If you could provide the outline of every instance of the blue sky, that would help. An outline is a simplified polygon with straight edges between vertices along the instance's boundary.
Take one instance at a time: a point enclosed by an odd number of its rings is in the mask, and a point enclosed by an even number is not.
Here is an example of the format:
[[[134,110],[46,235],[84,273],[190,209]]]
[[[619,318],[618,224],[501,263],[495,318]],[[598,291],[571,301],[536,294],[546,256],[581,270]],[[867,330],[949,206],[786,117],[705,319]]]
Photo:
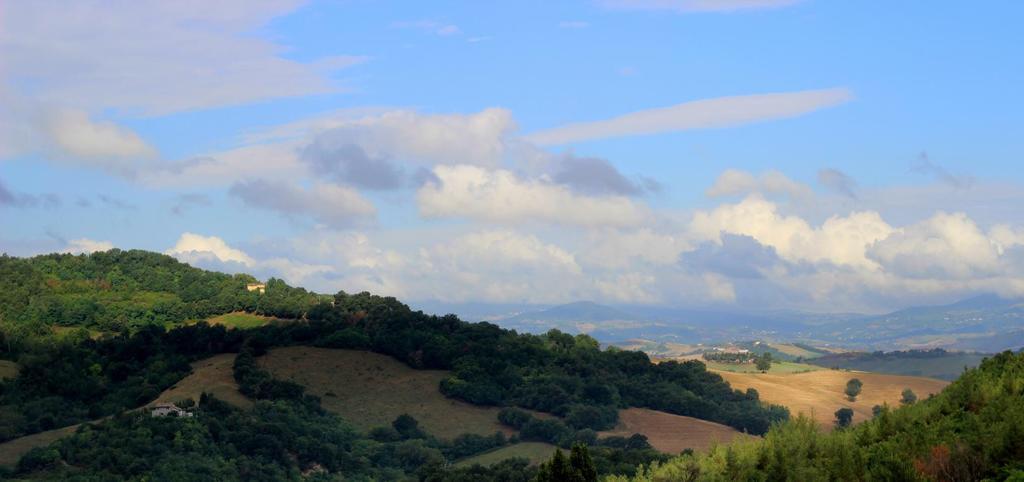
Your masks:
[[[1024,157],[1024,65],[1019,2],[830,2],[822,0],[603,0],[571,2],[420,2],[268,0],[256,2],[189,3],[23,2],[8,4],[0,18],[0,58],[5,58],[0,112],[0,250],[16,255],[115,248],[155,249],[205,267],[275,276],[323,291],[366,289],[416,300],[553,303],[583,299],[622,303],[873,311],[988,292],[1024,296],[1024,175],[1018,167]],[[750,259],[751,266],[736,270],[733,259]]]

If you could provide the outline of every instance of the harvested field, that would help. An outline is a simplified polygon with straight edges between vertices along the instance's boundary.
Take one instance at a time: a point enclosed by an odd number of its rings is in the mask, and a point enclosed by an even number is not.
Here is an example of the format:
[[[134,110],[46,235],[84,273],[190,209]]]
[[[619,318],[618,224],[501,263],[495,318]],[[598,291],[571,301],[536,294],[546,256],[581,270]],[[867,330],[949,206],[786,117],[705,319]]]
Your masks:
[[[240,393],[236,382],[233,376],[233,364],[237,354],[231,353],[225,353],[192,363],[193,373],[189,375],[161,394],[151,405],[158,403],[173,403],[186,399],[192,399],[198,402],[202,392],[210,393],[221,400],[241,408],[248,408],[252,406],[252,401]]]
[[[740,373],[721,371],[717,372],[735,388],[744,390],[748,388],[755,388],[763,401],[788,407],[794,417],[801,412],[810,415],[824,427],[830,429],[833,425],[835,411],[846,406],[854,410],[854,423],[872,418],[872,406],[887,403],[891,406],[898,406],[903,389],[910,388],[920,399],[943,389],[949,382],[928,378],[823,369],[807,373],[780,374]],[[853,402],[848,401],[843,393],[846,385],[851,378],[859,378],[863,383],[862,394]]]
[[[439,382],[449,375],[446,371],[413,369],[389,356],[371,352],[307,347],[287,347],[273,350],[258,360],[259,366],[272,374],[275,378],[294,381],[306,387],[309,393],[321,397],[323,407],[340,415],[351,424],[364,430],[387,425],[400,415],[406,413],[417,419],[424,430],[440,438],[452,438],[463,433],[489,435],[499,431],[510,434],[515,432],[497,421],[498,408],[477,406],[447,398],[439,390]]]
[[[648,437],[648,441],[656,449],[664,453],[677,454],[687,448],[698,451],[705,450],[715,443],[726,443],[738,438],[753,438],[729,426],[694,418],[641,408],[629,408],[619,412],[620,422],[612,431],[599,432],[601,437],[617,435],[627,437],[635,433],[640,433]]]

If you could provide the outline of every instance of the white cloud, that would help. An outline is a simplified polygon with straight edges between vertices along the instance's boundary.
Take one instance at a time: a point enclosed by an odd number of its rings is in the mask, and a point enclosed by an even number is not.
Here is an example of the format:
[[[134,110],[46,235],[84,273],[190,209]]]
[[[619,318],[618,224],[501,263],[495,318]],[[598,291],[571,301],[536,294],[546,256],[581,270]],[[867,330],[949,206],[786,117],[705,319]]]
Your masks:
[[[154,164],[138,176],[146,184],[158,186],[216,186],[254,178],[279,179],[304,179],[312,176],[308,162],[302,159],[303,153],[312,146],[340,148],[354,145],[371,158],[393,161],[410,168],[427,167],[439,164],[468,164],[495,166],[501,163],[510,148],[521,154],[524,150],[520,143],[509,139],[516,126],[509,111],[497,107],[470,114],[424,114],[407,110],[368,109],[336,112],[332,114],[277,126],[248,134],[239,147],[179,161]]]
[[[731,12],[747,10],[779,8],[798,4],[804,0],[602,0],[601,3],[610,8],[648,10],[666,10],[680,12]]]
[[[726,97],[688,102],[668,107],[638,111],[611,119],[571,124],[529,134],[526,138],[540,145],[559,145],[598,139],[637,135],[645,135],[696,129],[732,127],[755,122],[795,117],[847,102],[852,98],[851,92],[843,87],[832,89]]]
[[[903,277],[919,279],[966,279],[991,277],[1003,272],[1003,264],[1000,258],[1002,244],[992,239],[978,227],[975,222],[962,213],[949,214],[940,212],[925,221],[898,230],[888,237],[873,244],[868,251],[868,256],[883,265],[886,270]],[[1018,240],[1009,241],[1005,236],[1006,232],[1001,228],[995,232],[1003,243],[1014,243]]]
[[[634,269],[642,264],[672,266],[678,261],[680,253],[692,249],[691,244],[681,232],[660,232],[645,227],[626,231],[615,229],[598,230],[588,234],[585,246],[581,249],[580,258],[589,265],[606,269]]]
[[[33,153],[44,154],[49,161],[67,164],[94,167],[129,176],[134,170],[138,161],[152,158],[157,154],[156,150],[131,130],[110,121],[94,120],[84,111],[73,109],[59,108],[15,95],[0,84],[0,159]]]
[[[541,302],[549,302],[573,299],[579,295],[573,292],[578,289],[581,270],[573,255],[559,247],[542,241],[536,237],[505,230],[491,230],[472,233],[420,250],[416,271],[422,278],[412,295],[419,299],[436,299],[448,301],[509,301],[529,299]]]
[[[707,190],[706,194],[710,197],[718,197],[744,195],[752,193],[775,194],[784,194],[794,198],[808,198],[813,196],[813,191],[809,186],[790,179],[779,171],[771,170],[757,176],[749,172],[735,169],[728,169],[719,176],[712,187]]]
[[[138,171],[136,178],[142,183],[154,187],[202,187],[221,186],[233,183],[241,179],[263,178],[270,179],[302,179],[309,176],[309,168],[298,159],[298,143],[294,141],[249,145],[210,154],[172,162],[155,162],[148,165],[146,169]]]
[[[875,212],[859,212],[844,216],[832,216],[816,229],[800,217],[781,214],[775,204],[757,195],[753,195],[735,204],[723,204],[710,211],[699,211],[695,213],[690,228],[691,233],[696,239],[720,242],[721,232],[750,236],[762,244],[774,248],[783,259],[795,262],[821,262],[873,269],[878,266],[864,255],[867,246],[890,235],[894,230]]]
[[[272,98],[335,92],[340,88],[329,79],[328,73],[362,61],[361,57],[339,55],[304,64],[281,56],[282,47],[254,33],[272,19],[290,13],[305,3],[297,0],[227,0],[213,3],[195,0],[164,2],[153,0],[112,4],[97,0],[70,3],[46,0],[7,4],[0,20],[0,57],[4,58],[6,80],[16,85],[32,85],[32,92],[23,92],[40,102],[90,111],[112,108],[125,112],[158,115],[179,111],[245,103]]]
[[[651,215],[647,208],[624,196],[586,196],[575,194],[568,188],[538,179],[523,179],[508,170],[489,170],[473,166],[437,166],[433,171],[440,182],[428,182],[417,192],[420,214],[427,218],[450,217],[462,217],[485,222],[510,223],[522,223],[537,222],[591,227],[606,226],[636,226],[648,221]]]
[[[424,165],[447,164],[468,164],[494,166],[501,162],[506,147],[505,138],[517,128],[509,110],[498,108],[490,108],[473,114],[423,114],[406,110],[397,110],[350,120],[340,119],[326,124],[331,128],[317,132],[317,137],[330,139],[334,144],[346,143],[358,146],[372,157],[384,157]]]
[[[218,261],[222,263],[237,263],[249,267],[255,266],[255,260],[243,251],[231,247],[221,238],[214,236],[205,236],[187,232],[182,234],[174,246],[164,252],[187,263],[201,263],[205,261]]]
[[[61,251],[61,252],[73,254],[89,254],[95,252],[106,251],[116,248],[110,241],[101,241],[84,238],[80,238],[78,239],[73,239],[68,241],[66,246]]]
[[[91,120],[84,111],[66,110],[56,113],[49,125],[49,134],[60,149],[69,155],[80,158],[122,158],[133,159],[153,157],[156,153],[155,149],[142,140],[136,133],[107,121],[98,122]]]

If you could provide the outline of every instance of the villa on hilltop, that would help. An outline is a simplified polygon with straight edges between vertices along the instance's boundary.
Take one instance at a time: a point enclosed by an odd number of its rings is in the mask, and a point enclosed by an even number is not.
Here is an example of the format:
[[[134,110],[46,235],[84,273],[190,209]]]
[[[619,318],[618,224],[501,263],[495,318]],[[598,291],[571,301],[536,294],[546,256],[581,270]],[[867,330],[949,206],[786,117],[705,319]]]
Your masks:
[[[248,283],[246,286],[247,291],[251,292],[256,291],[260,294],[265,294],[266,285],[263,283]]]
[[[172,416],[183,417],[193,417],[192,413],[180,408],[173,404],[162,403],[160,404],[156,404],[151,410],[151,416],[156,417]]]

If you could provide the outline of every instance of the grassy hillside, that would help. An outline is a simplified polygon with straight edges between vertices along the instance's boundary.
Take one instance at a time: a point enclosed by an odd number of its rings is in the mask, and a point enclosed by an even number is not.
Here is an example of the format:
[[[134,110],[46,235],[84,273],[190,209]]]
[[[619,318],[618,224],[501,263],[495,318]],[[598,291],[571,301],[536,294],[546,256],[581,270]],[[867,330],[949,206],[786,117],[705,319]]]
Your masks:
[[[530,465],[537,465],[551,457],[557,447],[550,444],[539,442],[520,442],[511,445],[487,452],[458,461],[455,465],[457,467],[468,467],[477,464],[488,466],[509,459],[521,458],[528,460]]]
[[[773,362],[767,373],[776,374],[783,374],[800,373],[814,371],[822,369],[822,367],[808,364],[785,361]],[[709,361],[704,361],[709,370],[739,373],[760,373],[754,363],[729,363]]]
[[[225,353],[191,363],[192,372],[173,386],[161,393],[150,405],[161,403],[175,403],[188,399],[198,402],[203,393],[208,393],[225,402],[241,408],[251,408],[253,402],[240,393],[238,384],[233,375],[233,364],[236,357],[235,353]]]
[[[276,378],[300,383],[310,393],[320,397],[323,406],[364,430],[388,425],[400,415],[409,414],[416,418],[424,430],[437,437],[452,438],[463,433],[490,435],[498,431],[511,434],[513,430],[501,424],[497,418],[498,408],[477,406],[445,397],[439,390],[439,383],[451,374],[446,371],[413,369],[389,356],[363,351],[328,349],[308,347],[287,347],[273,350],[259,359],[259,365]]]
[[[74,434],[80,425],[79,424],[69,426],[37,433],[0,443],[0,466],[5,467],[14,467],[23,456],[33,449],[48,446],[56,441]]]
[[[628,437],[636,432],[645,435],[653,448],[669,454],[679,454],[683,449],[705,450],[717,443],[726,443],[738,438],[751,437],[730,427],[689,417],[680,416],[647,409],[633,408],[620,411],[619,423],[614,429],[600,433],[601,436],[619,436]]]
[[[787,406],[793,414],[803,413],[811,417],[824,427],[832,428],[835,410],[845,407],[853,409],[855,423],[871,418],[873,405],[887,404],[897,406],[904,388],[911,388],[919,398],[924,398],[931,394],[940,392],[949,382],[921,377],[913,377],[823,369],[811,372],[786,374],[776,373],[761,374],[753,373],[719,372],[733,387],[740,389],[754,388],[758,392],[761,399],[768,402]],[[848,401],[844,394],[846,383],[852,378],[859,378],[863,383],[863,391],[855,402]]]
[[[213,325],[222,325],[229,328],[236,328],[243,329],[254,328],[266,325],[274,321],[275,317],[263,316],[251,313],[243,312],[232,312],[207,319],[207,322]]]

